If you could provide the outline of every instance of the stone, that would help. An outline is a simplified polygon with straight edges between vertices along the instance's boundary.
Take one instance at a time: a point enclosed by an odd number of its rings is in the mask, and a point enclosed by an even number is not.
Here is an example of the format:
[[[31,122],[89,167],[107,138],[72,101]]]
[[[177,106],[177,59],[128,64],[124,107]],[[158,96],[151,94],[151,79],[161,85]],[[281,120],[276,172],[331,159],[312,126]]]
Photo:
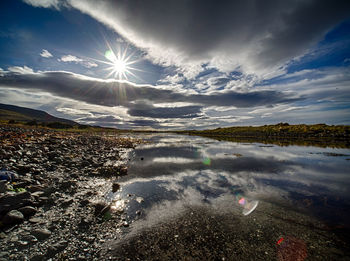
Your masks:
[[[17,210],[12,210],[9,212],[3,217],[2,222],[5,225],[12,225],[22,223],[24,221],[24,217],[22,213]]]
[[[127,175],[127,170],[128,172],[127,167],[121,167],[119,171],[119,174],[122,175]]]
[[[5,193],[7,190],[7,181],[5,180],[0,180],[0,193]]]
[[[29,222],[34,224],[37,223],[44,223],[44,220],[40,218],[34,217],[32,218],[31,219],[30,217]]]
[[[40,197],[44,196],[45,193],[42,191],[36,191],[31,194],[32,196],[37,198]]]
[[[10,194],[5,194],[4,196],[0,197],[0,213],[2,213],[7,212],[14,209],[17,209],[24,206],[30,205],[33,203],[32,200],[31,194],[28,192],[18,192],[20,193]]]
[[[90,202],[88,199],[84,199],[80,201],[80,205],[84,207],[85,206],[87,206]]]
[[[112,187],[112,191],[113,193],[117,192],[120,188],[120,185],[117,183],[113,183]]]
[[[32,235],[23,235],[21,238],[22,241],[32,242],[36,242],[38,241],[36,237]]]
[[[46,239],[51,236],[51,231],[50,231],[46,229],[36,229],[34,230],[30,233],[38,239],[38,240],[42,240]]]
[[[94,204],[95,209],[94,213],[96,217],[97,216],[103,215],[109,211],[110,209],[110,205],[106,204],[108,203],[103,202],[99,202]]]
[[[44,187],[39,185],[33,185],[29,186],[25,189],[28,189],[26,190],[33,193],[35,192],[44,190]]]
[[[36,211],[37,212],[36,208],[29,206],[24,206],[26,207],[19,208],[18,211],[19,211],[26,217],[32,216],[35,215]]]

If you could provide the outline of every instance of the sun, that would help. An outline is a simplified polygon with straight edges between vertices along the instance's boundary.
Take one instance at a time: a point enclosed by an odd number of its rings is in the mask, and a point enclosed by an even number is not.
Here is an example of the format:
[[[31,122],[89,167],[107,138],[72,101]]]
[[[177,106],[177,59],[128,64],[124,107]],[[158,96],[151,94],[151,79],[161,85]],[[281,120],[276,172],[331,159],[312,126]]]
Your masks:
[[[126,71],[127,67],[126,63],[124,62],[126,61],[121,60],[118,60],[114,61],[114,67],[113,69],[118,73],[124,73]]]
[[[132,56],[127,54],[127,48],[123,51],[119,50],[119,51],[115,53],[112,49],[110,49],[106,51],[104,57],[108,60],[107,64],[110,65],[107,69],[110,70],[109,76],[113,75],[115,79],[116,78],[120,80],[124,80],[124,79],[128,80],[128,74],[135,76],[137,76],[130,71],[135,70],[137,70],[137,69],[130,66],[138,61],[134,60],[131,60]]]

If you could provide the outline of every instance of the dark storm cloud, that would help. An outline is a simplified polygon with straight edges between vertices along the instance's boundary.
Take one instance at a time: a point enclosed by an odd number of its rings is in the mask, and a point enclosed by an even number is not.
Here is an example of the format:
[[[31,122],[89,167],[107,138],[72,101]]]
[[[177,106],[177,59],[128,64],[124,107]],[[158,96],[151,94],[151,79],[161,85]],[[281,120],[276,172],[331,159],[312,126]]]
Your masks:
[[[91,121],[97,123],[105,123],[109,122],[108,123],[118,122],[121,120],[119,120],[113,116],[109,115],[104,115],[106,116],[91,117],[79,118],[80,121],[85,121],[83,122]]]
[[[200,116],[199,114],[201,110],[202,106],[194,106],[172,107],[154,107],[153,105],[144,103],[138,103],[131,106],[128,111],[128,114],[132,116],[139,116],[157,118],[195,118]]]
[[[259,91],[244,93],[233,92],[233,91],[222,93],[212,93],[207,95],[199,94],[188,94],[178,93],[148,85],[137,85],[127,82],[122,82],[107,80],[101,80],[67,72],[45,72],[41,73],[20,74],[18,73],[7,73],[0,77],[0,86],[19,88],[22,89],[32,89],[47,92],[57,96],[85,102],[92,104],[108,106],[123,106],[128,107],[131,114],[136,115],[141,115],[140,110],[149,111],[142,114],[144,117],[147,114],[151,117],[165,118],[166,116],[171,118],[177,116],[196,115],[200,110],[200,106],[220,106],[253,107],[263,105],[271,105],[281,103],[293,102],[301,98],[293,98],[291,94],[287,94],[275,91]],[[200,105],[198,106],[182,106],[183,112],[178,108],[162,108],[145,105],[147,107],[141,108],[141,103],[135,105],[132,102],[145,100],[155,103],[185,102]]]
[[[149,120],[131,120],[127,122],[135,127],[143,127],[145,126],[155,128],[159,128],[161,127],[157,121]]]
[[[220,1],[212,0],[179,0],[175,1],[157,0],[139,1],[117,0],[105,0],[101,1],[87,0],[69,0],[70,5],[94,17],[98,20],[110,26],[139,47],[145,48],[156,61],[179,65],[184,62],[199,61],[212,61],[218,65],[223,61],[231,59],[233,65],[260,69],[281,64],[296,56],[303,54],[313,45],[320,41],[326,32],[342,21],[350,16],[350,0],[318,0],[300,1],[296,0],[286,1],[268,0],[264,1],[258,0],[224,0]]]

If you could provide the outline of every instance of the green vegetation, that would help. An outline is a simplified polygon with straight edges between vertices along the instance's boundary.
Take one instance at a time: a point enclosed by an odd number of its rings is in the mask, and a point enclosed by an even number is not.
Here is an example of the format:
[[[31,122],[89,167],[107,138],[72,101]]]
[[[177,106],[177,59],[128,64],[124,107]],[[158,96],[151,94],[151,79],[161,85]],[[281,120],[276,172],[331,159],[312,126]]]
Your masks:
[[[32,120],[32,118],[30,117],[17,112],[12,111],[3,109],[0,109],[0,120],[4,120],[5,121],[9,120],[14,121],[23,121],[23,122]]]
[[[194,130],[188,131],[177,131],[177,133],[209,137],[221,140],[225,140],[241,142],[259,142],[267,144],[271,143],[281,145],[303,145],[339,147],[347,148],[350,147],[350,126],[340,125],[329,125],[323,124],[307,125],[303,124],[297,125],[290,125],[287,123],[281,123],[274,125],[267,125],[254,127],[250,126],[236,127],[220,128],[209,130],[204,130],[198,131]]]

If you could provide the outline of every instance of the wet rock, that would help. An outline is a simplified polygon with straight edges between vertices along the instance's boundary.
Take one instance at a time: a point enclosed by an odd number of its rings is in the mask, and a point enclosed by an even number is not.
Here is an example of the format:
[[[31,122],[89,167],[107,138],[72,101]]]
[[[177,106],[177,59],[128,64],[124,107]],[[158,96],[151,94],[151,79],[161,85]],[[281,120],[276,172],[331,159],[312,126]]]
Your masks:
[[[95,216],[99,216],[103,215],[109,211],[110,209],[110,205],[104,202],[97,202],[99,203],[95,203],[94,206],[95,209],[94,214]]]
[[[19,211],[26,217],[32,216],[35,215],[36,211],[37,213],[37,209],[33,207],[29,206],[24,206],[26,207],[19,208],[18,211]]]
[[[21,238],[22,241],[32,242],[33,243],[38,241],[36,237],[32,235],[23,235]]]
[[[34,230],[30,233],[38,239],[38,240],[42,240],[46,239],[51,236],[51,231],[50,231],[46,229],[36,229]]]
[[[2,222],[5,225],[12,225],[22,223],[24,221],[24,217],[22,213],[16,210],[12,210],[9,212],[3,217]]]
[[[127,167],[121,167],[119,171],[119,174],[122,175],[127,175]]]
[[[112,191],[113,193],[117,192],[120,188],[120,185],[117,183],[113,183],[112,187]]]

